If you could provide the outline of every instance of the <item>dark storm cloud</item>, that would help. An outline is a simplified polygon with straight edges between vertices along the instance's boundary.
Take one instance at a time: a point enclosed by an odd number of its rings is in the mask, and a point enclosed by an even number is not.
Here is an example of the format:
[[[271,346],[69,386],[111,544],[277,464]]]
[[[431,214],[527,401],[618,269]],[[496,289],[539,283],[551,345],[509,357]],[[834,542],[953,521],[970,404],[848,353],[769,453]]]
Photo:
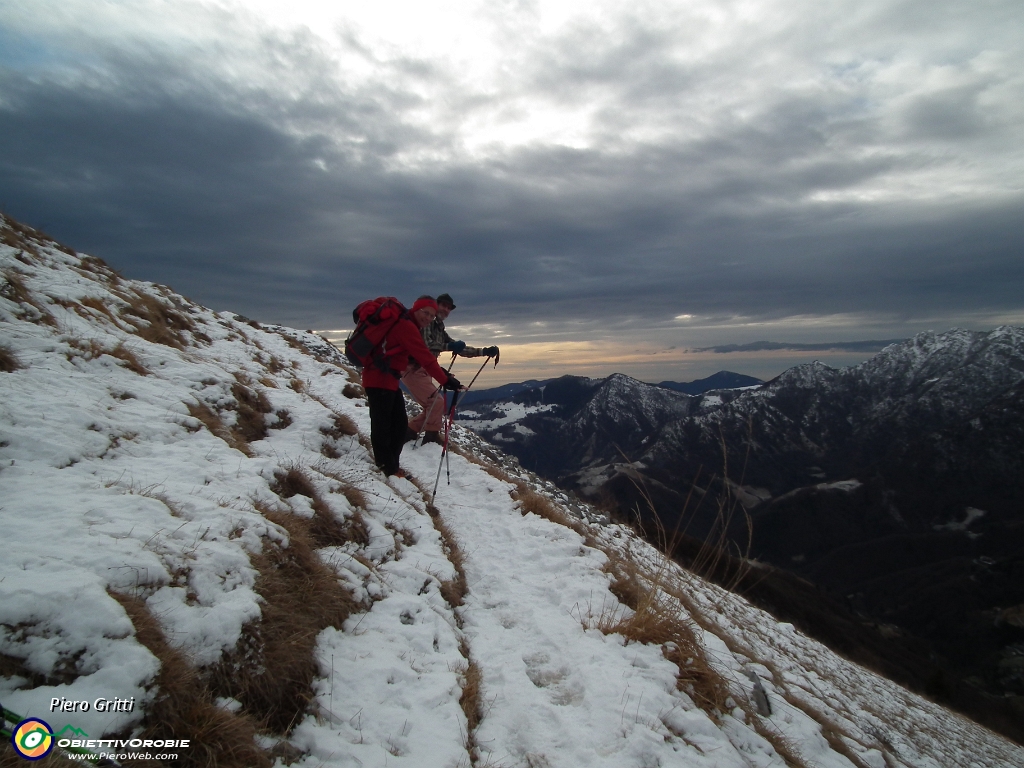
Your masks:
[[[1018,183],[1015,193],[921,194],[922,170],[937,168],[933,183],[982,186],[966,159],[945,160],[971,144],[986,164],[1016,132],[990,104],[1015,88],[1005,68],[960,69],[949,81],[918,90],[913,71],[888,106],[864,84],[873,65],[839,50],[825,84],[792,68],[810,42],[814,23],[753,31],[745,48],[726,41],[702,54],[678,55],[714,32],[704,21],[685,29],[652,27],[627,19],[608,33],[577,25],[549,44],[522,51],[524,67],[502,95],[460,92],[445,69],[413,55],[390,62],[386,73],[359,87],[348,85],[311,35],[247,30],[247,55],[263,80],[247,82],[220,75],[201,54],[196,62],[143,46],[97,47],[94,74],[6,68],[0,80],[0,203],[6,211],[136,276],[165,283],[212,307],[304,327],[338,327],[361,298],[388,292],[410,300],[422,292],[451,292],[472,322],[521,324],[539,319],[549,323],[544,333],[591,336],[671,326],[677,314],[765,321],[793,316],[871,313],[906,319],[1020,311],[1024,292],[1024,212]],[[425,128],[404,115],[430,103],[429,89],[451,95],[450,121],[532,98],[592,109],[595,140],[578,149],[539,142],[474,156],[460,151],[460,141],[444,122]],[[868,8],[899,29],[913,13],[905,4],[896,10]],[[777,67],[778,77],[754,78],[761,67]],[[809,85],[782,87],[799,73]],[[359,54],[359,39],[349,34],[347,45]],[[892,181],[889,196],[872,196]]]

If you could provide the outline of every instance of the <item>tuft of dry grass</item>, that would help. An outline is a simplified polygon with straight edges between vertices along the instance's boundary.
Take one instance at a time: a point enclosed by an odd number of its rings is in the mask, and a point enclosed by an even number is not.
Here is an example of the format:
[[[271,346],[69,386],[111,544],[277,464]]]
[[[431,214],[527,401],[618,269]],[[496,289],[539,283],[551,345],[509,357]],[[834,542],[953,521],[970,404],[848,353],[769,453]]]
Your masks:
[[[64,354],[70,362],[78,357],[88,360],[96,359],[106,354],[120,360],[125,363],[124,367],[142,376],[150,375],[150,371],[144,366],[135,354],[123,340],[109,350],[99,340],[93,339],[87,340],[69,337],[64,337],[64,341],[69,345],[69,350]]]
[[[464,555],[454,532],[432,506],[427,509],[432,511],[431,515],[435,528],[441,536],[444,553],[455,570],[455,577],[440,581],[440,592],[448,604],[454,608],[461,606],[468,591],[468,583],[465,571]]]
[[[356,383],[347,383],[342,390],[342,395],[350,399],[365,398],[365,391],[362,386]]]
[[[269,429],[284,429],[291,425],[294,421],[291,416],[290,412],[286,409],[279,409],[275,411],[276,421],[272,424],[269,425]]]
[[[369,533],[359,509],[366,507],[365,496],[350,484],[343,484],[341,489],[353,508],[353,514],[340,521],[325,499],[320,494],[307,474],[299,467],[292,467],[287,470],[276,474],[271,489],[283,499],[298,495],[308,498],[314,511],[314,518],[310,521],[309,532],[317,547],[339,546],[351,542],[364,546],[369,543]]]
[[[479,751],[475,736],[475,732],[484,716],[484,711],[482,695],[482,673],[480,667],[471,656],[468,644],[464,637],[460,641],[460,652],[466,660],[466,666],[461,672],[461,690],[459,703],[467,722],[467,731],[464,745],[474,765],[479,757]]]
[[[342,414],[334,413],[331,426],[321,426],[319,431],[326,436],[336,439],[348,436],[353,436],[358,434],[358,429],[355,423],[349,416]]]
[[[516,487],[512,494],[513,498],[519,502],[520,511],[524,515],[531,513],[555,523],[572,529],[585,536],[585,528],[580,521],[573,517],[549,498],[531,488],[528,484],[522,481],[514,481]]]
[[[56,320],[43,303],[32,294],[25,284],[20,274],[15,269],[4,269],[0,273],[5,282],[0,286],[0,296],[22,306],[20,317],[31,322],[54,326],[58,325]]]
[[[181,738],[181,734],[188,734],[193,746],[180,753],[179,765],[200,768],[269,768],[272,759],[254,743],[258,724],[249,715],[232,713],[215,705],[213,695],[202,677],[183,654],[169,645],[159,625],[142,599],[126,595],[110,593],[124,608],[136,630],[136,638],[160,660],[160,671],[156,679],[158,695],[144,717],[141,739]]]
[[[252,450],[248,443],[225,425],[219,413],[200,401],[185,403],[190,415],[200,421],[212,434],[226,442],[229,446],[238,450],[247,456],[252,456]]]
[[[235,401],[236,421],[232,428],[238,439],[248,443],[260,440],[266,437],[268,433],[265,415],[273,410],[269,401],[263,391],[249,386],[240,379],[232,385],[231,391]]]
[[[150,294],[137,291],[126,291],[119,294],[126,302],[127,306],[121,309],[121,316],[131,325],[136,328],[136,335],[149,342],[162,344],[182,351],[190,342],[189,334],[197,331],[194,321],[184,313],[166,304]]]
[[[663,655],[677,666],[677,687],[690,695],[698,705],[712,716],[728,710],[729,688],[721,674],[713,668],[698,636],[695,623],[682,615],[680,607],[663,589],[668,561],[663,561],[655,572],[644,572],[632,558],[626,558],[614,550],[607,550],[608,562],[606,568],[613,579],[609,589],[632,613],[625,615],[615,610],[603,610],[594,625],[606,634],[620,634],[629,641],[662,646]]]
[[[316,638],[323,629],[330,626],[339,627],[359,606],[348,591],[340,584],[336,573],[321,561],[316,552],[321,534],[316,529],[315,520],[303,518],[261,502],[254,502],[254,506],[270,521],[285,529],[289,542],[284,548],[267,540],[264,552],[251,559],[259,573],[255,588],[263,600],[262,621],[247,626],[237,647],[211,671],[211,685],[218,695],[233,697],[273,732],[286,735],[307,711],[314,696],[312,684],[320,669],[316,654]]]
[[[98,297],[84,297],[79,302],[81,306],[92,310],[106,317],[112,322],[116,323],[116,319],[108,304]]]
[[[349,416],[334,412],[331,426],[321,426],[319,430],[325,437],[321,444],[320,453],[328,459],[339,459],[342,454],[334,442],[342,437],[359,435],[355,422]]]
[[[128,347],[124,341],[121,341],[112,349],[106,353],[123,361],[128,369],[142,376],[146,376],[151,373],[141,362],[132,350]]]
[[[0,345],[0,372],[12,372],[23,367],[15,353],[8,347],[4,345]]]

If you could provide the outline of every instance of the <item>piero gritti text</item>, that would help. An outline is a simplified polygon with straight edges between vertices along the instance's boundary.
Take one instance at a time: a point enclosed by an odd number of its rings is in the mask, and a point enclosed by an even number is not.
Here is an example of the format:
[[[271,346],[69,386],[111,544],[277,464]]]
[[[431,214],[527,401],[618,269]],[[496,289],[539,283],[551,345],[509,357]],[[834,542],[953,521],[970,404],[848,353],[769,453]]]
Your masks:
[[[133,712],[135,705],[135,698],[117,698],[109,699],[101,697],[96,699],[91,703],[85,700],[73,700],[62,697],[51,698],[49,712],[88,712],[92,710],[98,712]]]

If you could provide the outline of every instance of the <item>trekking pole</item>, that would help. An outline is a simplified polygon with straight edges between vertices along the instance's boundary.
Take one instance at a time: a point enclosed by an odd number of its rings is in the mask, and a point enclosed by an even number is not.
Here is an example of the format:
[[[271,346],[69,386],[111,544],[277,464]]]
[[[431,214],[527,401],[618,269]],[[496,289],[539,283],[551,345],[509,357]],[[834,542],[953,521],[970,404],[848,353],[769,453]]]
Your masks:
[[[447,462],[449,468],[447,478],[450,486],[450,458],[448,452],[448,443],[453,422],[456,406],[460,393],[456,390],[448,416],[445,432],[445,438],[442,450],[441,463],[440,461],[430,504],[433,504],[440,478],[441,466]],[[462,390],[463,393],[468,392],[486,365],[490,360],[489,356],[481,366],[476,375],[474,376],[469,385]],[[494,363],[496,368],[498,361],[496,354]]]
[[[468,386],[466,386],[464,391],[468,391],[476,380],[486,365],[490,361],[490,357],[488,357],[481,366],[477,373],[473,378]],[[495,356],[494,364],[496,368],[498,361],[497,356]]]
[[[459,392],[457,390],[454,395],[453,402],[449,413],[449,417],[446,425],[444,442],[442,448],[442,454],[435,480],[435,483],[431,497],[431,505],[433,503],[439,483],[441,469],[448,454],[448,445],[451,429],[451,423],[459,396]],[[449,485],[450,483],[450,472],[449,474]]]

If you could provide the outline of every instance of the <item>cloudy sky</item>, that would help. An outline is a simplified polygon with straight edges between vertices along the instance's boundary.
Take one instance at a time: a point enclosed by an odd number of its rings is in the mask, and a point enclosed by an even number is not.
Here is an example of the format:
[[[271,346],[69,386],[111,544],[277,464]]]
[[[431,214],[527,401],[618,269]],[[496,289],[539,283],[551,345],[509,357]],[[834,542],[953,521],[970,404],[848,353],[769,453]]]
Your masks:
[[[647,380],[688,380],[725,368],[766,378],[809,358],[850,365],[868,355],[862,348],[716,351],[702,348],[766,341],[812,344],[901,338],[926,329],[1024,324],[1024,10],[1019,0],[659,0],[338,1],[8,0],[0,5],[0,209],[136,277],[167,284],[198,302],[265,321],[334,332],[349,327],[351,307],[369,296],[450,292],[459,304],[448,325],[471,344],[501,344],[502,362],[487,384],[567,373],[602,375],[619,371]]]

